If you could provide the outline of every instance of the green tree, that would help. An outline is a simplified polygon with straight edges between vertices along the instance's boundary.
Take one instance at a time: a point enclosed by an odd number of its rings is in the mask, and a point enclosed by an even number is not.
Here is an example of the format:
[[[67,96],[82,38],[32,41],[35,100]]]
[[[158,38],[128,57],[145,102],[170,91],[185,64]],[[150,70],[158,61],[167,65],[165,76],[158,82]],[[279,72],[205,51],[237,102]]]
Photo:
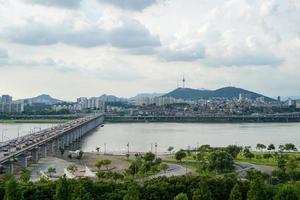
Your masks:
[[[195,190],[193,193],[193,195],[192,200],[213,200],[213,196],[206,183],[201,183],[200,188]]]
[[[275,200],[299,200],[300,198],[299,193],[298,193],[296,188],[294,186],[290,185],[282,185],[284,186],[280,187],[275,197]]]
[[[55,194],[54,196],[54,200],[65,200],[70,199],[70,195],[71,193],[70,189],[70,185],[66,179],[66,177],[64,176],[62,177],[57,181]]]
[[[76,159],[81,160],[83,156],[84,153],[81,149],[76,157]]]
[[[133,185],[129,186],[129,188],[127,192],[123,198],[123,200],[139,200],[140,198],[140,193],[138,189],[138,186],[136,185]]]
[[[236,158],[241,151],[242,149],[243,148],[236,145],[230,145],[228,146],[227,146],[225,150],[227,151],[225,152],[227,152],[234,158]]]
[[[173,146],[169,146],[167,150],[168,150],[169,154],[172,154],[172,152],[174,149],[174,147]]]
[[[96,147],[96,150],[99,155],[100,147]]]
[[[181,162],[184,157],[185,159],[186,155],[185,151],[181,149],[182,150],[177,151],[175,154],[175,159]]]
[[[179,193],[179,194],[175,196],[174,200],[188,200],[188,196],[184,193]]]
[[[102,160],[97,160],[99,161],[96,161],[95,165],[98,170],[99,171],[100,171],[103,164]]]
[[[31,171],[27,170],[23,170],[20,175],[20,181],[24,183],[28,183],[31,177]]]
[[[14,177],[11,177],[7,182],[6,180],[5,187],[5,191],[4,200],[18,200],[22,199],[22,196],[20,192],[19,187]]]
[[[78,169],[76,165],[74,164],[70,164],[67,168],[67,170],[74,174]]]
[[[266,146],[263,144],[258,143],[256,146],[256,149],[261,150],[266,149]]]
[[[247,199],[250,200],[264,200],[268,199],[266,194],[265,187],[265,186],[262,180],[260,179],[256,179],[250,183],[250,188],[247,195]]]
[[[297,149],[294,144],[290,143],[286,143],[288,144],[285,144],[285,150],[290,151],[297,151]]]
[[[253,153],[251,152],[249,148],[245,148],[243,152],[244,157],[250,159],[254,158],[255,157]]]
[[[214,170],[220,173],[232,170],[234,168],[233,165],[233,159],[231,155],[225,151],[221,150],[218,150],[211,153],[208,158],[209,162],[208,164],[208,168],[212,171]]]
[[[230,197],[229,200],[242,200],[242,194],[240,190],[239,184],[237,184],[239,183],[235,184],[230,193]]]
[[[93,199],[90,194],[85,188],[84,185],[80,184],[77,184],[74,190],[74,192],[72,196],[72,200],[91,200]]]
[[[47,171],[48,172],[50,177],[52,177],[53,174],[56,173],[56,168],[52,167],[49,167]]]
[[[274,144],[269,144],[267,150],[270,151],[275,150],[275,148]]]
[[[109,165],[111,164],[111,160],[105,159],[107,160],[102,160],[102,161],[103,166],[105,166],[107,171],[109,170]]]
[[[155,158],[155,154],[154,154],[151,152],[147,152],[144,156],[144,160],[149,162],[153,162]]]

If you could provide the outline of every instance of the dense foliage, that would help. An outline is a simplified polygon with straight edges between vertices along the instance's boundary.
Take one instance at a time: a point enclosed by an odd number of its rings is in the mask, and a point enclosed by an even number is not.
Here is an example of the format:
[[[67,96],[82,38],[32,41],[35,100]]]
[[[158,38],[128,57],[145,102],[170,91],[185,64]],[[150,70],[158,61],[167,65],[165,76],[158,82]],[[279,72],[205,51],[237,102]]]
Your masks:
[[[31,183],[17,182],[14,178],[0,181],[0,199],[7,199],[11,200],[15,199],[34,200],[61,200],[59,199],[68,200],[120,200],[124,199],[137,200],[141,199],[150,200],[156,200],[189,199],[193,200],[202,199],[224,200],[264,199],[286,199],[293,200],[299,199],[300,184],[296,183],[290,184],[278,184],[272,185],[258,174],[253,176],[253,180],[239,180],[234,177],[218,177],[190,176],[172,177],[168,178],[164,177],[157,178],[145,181],[122,180],[103,180],[93,181],[87,178],[74,180],[69,180],[63,177],[54,182],[49,181],[43,182]]]

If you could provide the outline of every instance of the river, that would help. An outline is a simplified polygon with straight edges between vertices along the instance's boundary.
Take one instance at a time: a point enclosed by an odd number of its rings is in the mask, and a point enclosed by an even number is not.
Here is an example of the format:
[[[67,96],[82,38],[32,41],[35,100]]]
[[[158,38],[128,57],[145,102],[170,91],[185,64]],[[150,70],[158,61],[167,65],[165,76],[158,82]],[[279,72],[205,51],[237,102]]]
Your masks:
[[[249,145],[255,147],[257,143],[261,143],[268,144],[273,143],[277,146],[289,142],[294,143],[298,148],[300,141],[300,123],[241,123],[243,124],[217,123],[127,123],[106,124],[104,127],[99,127],[84,138],[81,145],[83,151],[95,151],[96,147],[100,147],[101,152],[105,151],[108,153],[126,153],[128,141],[130,152],[142,152],[151,150],[155,151],[155,143],[157,143],[157,152],[166,152],[168,147],[172,146],[177,150],[181,148],[193,148],[205,144],[209,144],[212,146],[226,146],[230,144],[245,145]],[[35,131],[53,126],[55,124],[0,124],[0,141],[2,132],[5,140],[14,138],[18,136],[18,131],[20,136],[27,134],[31,131]]]

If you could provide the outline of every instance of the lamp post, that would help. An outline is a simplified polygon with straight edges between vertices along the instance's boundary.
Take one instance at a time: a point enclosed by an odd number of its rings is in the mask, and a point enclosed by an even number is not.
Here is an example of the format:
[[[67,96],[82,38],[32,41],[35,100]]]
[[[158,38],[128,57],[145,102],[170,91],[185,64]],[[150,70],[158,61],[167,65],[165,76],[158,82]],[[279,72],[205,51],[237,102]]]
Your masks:
[[[2,144],[4,141],[4,132],[8,129],[2,129]]]

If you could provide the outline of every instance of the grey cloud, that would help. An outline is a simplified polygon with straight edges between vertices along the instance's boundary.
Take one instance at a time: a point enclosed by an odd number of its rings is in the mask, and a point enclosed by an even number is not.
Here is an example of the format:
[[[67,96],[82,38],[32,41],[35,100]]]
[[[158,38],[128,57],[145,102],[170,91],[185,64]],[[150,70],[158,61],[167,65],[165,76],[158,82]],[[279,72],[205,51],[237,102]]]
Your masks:
[[[73,9],[79,7],[81,0],[27,0],[28,2],[36,4],[40,4],[46,6],[53,6],[57,7],[68,8]]]
[[[174,50],[166,49],[160,51],[158,55],[159,59],[163,60],[164,61],[177,61],[188,62],[195,61],[201,59],[205,57],[205,48],[199,45],[196,48],[192,49],[185,50],[185,49]]]
[[[133,20],[125,20],[123,26],[109,30],[105,30],[100,28],[96,26],[91,26],[91,27],[81,31],[76,31],[62,27],[52,27],[41,24],[35,23],[28,24],[20,29],[16,30],[12,29],[8,31],[5,35],[8,39],[16,43],[38,46],[43,45],[50,45],[58,43],[62,43],[75,46],[84,47],[94,47],[104,45],[110,45],[114,47],[121,48],[128,48],[155,47],[160,46],[160,41],[159,37],[151,34],[148,29],[138,22]]]
[[[204,63],[209,65],[212,66],[275,66],[281,64],[284,60],[281,58],[275,55],[268,52],[244,52],[246,53],[241,53],[235,56],[224,57],[216,58],[209,58],[205,59]]]
[[[8,53],[9,52],[5,49],[0,48],[0,66],[6,65],[7,64],[9,59]]]
[[[130,10],[140,11],[158,2],[156,1],[158,0],[98,0],[98,2],[108,4],[110,4],[123,9]]]

